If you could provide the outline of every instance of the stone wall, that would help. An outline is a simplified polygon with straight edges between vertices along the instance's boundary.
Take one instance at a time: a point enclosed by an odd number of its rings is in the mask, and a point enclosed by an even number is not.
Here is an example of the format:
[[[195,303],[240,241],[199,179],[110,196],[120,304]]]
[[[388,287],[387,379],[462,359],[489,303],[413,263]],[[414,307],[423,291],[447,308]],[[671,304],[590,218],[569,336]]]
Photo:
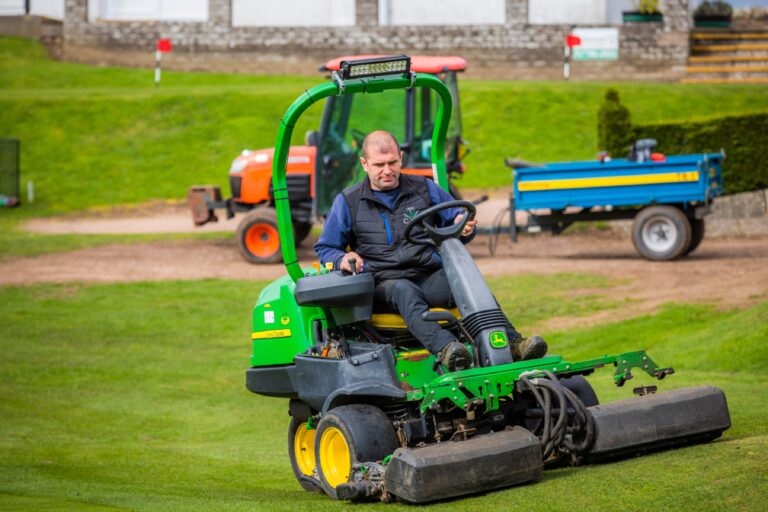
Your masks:
[[[528,25],[528,0],[506,0],[506,23],[502,25],[418,27],[412,26],[378,26],[378,0],[356,0],[356,27],[231,27],[231,0],[210,0],[208,22],[180,22],[88,21],[87,0],[65,0],[64,54],[67,59],[95,63],[130,65],[147,65],[152,62],[154,43],[158,37],[170,37],[174,44],[174,52],[164,59],[164,66],[170,68],[227,71],[259,72],[269,63],[270,72],[314,73],[319,63],[341,54],[372,53],[459,54],[470,61],[469,75],[501,78],[562,79],[563,40],[572,27],[564,25]],[[688,52],[688,0],[662,0],[665,14],[663,23],[630,23],[620,26],[620,61],[574,62],[571,69],[571,78],[621,80],[638,79],[675,80],[683,75]]]

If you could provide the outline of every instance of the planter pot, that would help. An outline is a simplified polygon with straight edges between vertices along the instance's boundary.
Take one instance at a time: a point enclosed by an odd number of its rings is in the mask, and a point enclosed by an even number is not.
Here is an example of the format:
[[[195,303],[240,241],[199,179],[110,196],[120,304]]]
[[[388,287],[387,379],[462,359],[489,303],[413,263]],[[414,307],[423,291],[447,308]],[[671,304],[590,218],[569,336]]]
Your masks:
[[[623,22],[663,22],[663,14],[659,12],[651,13],[646,14],[639,11],[623,11],[622,16]]]
[[[714,27],[725,28],[730,27],[732,18],[731,16],[722,16],[711,15],[707,16],[694,16],[694,23],[695,27]]]

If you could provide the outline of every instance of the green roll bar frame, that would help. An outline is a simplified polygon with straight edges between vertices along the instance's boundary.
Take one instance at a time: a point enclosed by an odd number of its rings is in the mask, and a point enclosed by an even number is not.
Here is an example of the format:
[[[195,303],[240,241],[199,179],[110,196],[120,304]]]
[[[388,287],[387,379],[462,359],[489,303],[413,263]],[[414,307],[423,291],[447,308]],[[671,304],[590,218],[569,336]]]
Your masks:
[[[274,197],[278,221],[278,227],[283,259],[288,273],[294,282],[303,277],[304,273],[298,262],[292,225],[286,178],[286,164],[293,130],[300,116],[313,104],[330,96],[363,93],[379,93],[389,90],[410,88],[416,86],[428,87],[436,92],[441,99],[438,109],[435,126],[433,131],[431,153],[434,179],[439,186],[448,191],[448,181],[445,163],[444,143],[452,111],[452,101],[449,89],[440,79],[433,75],[417,73],[408,73],[347,80],[343,81],[334,75],[334,81],[318,85],[306,91],[296,99],[283,116],[276,140],[272,177]]]

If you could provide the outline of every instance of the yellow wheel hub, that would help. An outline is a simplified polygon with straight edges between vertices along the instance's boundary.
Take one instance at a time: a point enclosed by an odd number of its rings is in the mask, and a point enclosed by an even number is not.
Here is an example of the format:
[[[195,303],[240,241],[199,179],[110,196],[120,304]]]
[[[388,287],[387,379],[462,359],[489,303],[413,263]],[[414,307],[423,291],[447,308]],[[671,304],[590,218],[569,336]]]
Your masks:
[[[325,479],[329,485],[335,488],[339,485],[349,481],[351,470],[351,458],[349,448],[342,432],[335,427],[329,427],[323,432],[319,446],[319,459],[322,472]]]
[[[302,474],[308,476],[312,476],[315,465],[315,457],[314,446],[316,429],[307,429],[307,423],[303,422],[297,429],[294,438],[294,454],[298,467]]]

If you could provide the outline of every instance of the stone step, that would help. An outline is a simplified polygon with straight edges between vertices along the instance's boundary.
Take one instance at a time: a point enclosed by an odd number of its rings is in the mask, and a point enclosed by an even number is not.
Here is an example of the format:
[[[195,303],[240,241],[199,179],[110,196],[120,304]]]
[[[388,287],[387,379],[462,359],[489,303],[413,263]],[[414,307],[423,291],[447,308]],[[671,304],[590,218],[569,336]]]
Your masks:
[[[724,65],[722,66],[687,66],[686,69],[687,73],[751,73],[768,72],[768,65]]]
[[[756,51],[768,51],[768,42],[766,43],[747,43],[725,44],[703,45],[692,45],[691,49],[693,53],[700,52],[733,52]]]
[[[753,55],[719,55],[697,56],[690,56],[688,60],[688,64],[705,63],[713,63],[758,62],[768,62],[768,53],[763,54]]]
[[[721,84],[725,83],[732,84],[768,84],[768,76],[764,77],[759,77],[737,78],[727,77],[723,78],[717,77],[707,77],[703,78],[695,77],[689,77],[681,79],[681,83],[700,84]]]
[[[713,32],[709,33],[704,33],[700,32],[698,33],[692,33],[690,37],[693,40],[700,41],[713,40],[711,41],[720,40],[732,41],[735,40],[768,40],[768,32],[764,33],[751,32],[749,33],[717,33]]]

